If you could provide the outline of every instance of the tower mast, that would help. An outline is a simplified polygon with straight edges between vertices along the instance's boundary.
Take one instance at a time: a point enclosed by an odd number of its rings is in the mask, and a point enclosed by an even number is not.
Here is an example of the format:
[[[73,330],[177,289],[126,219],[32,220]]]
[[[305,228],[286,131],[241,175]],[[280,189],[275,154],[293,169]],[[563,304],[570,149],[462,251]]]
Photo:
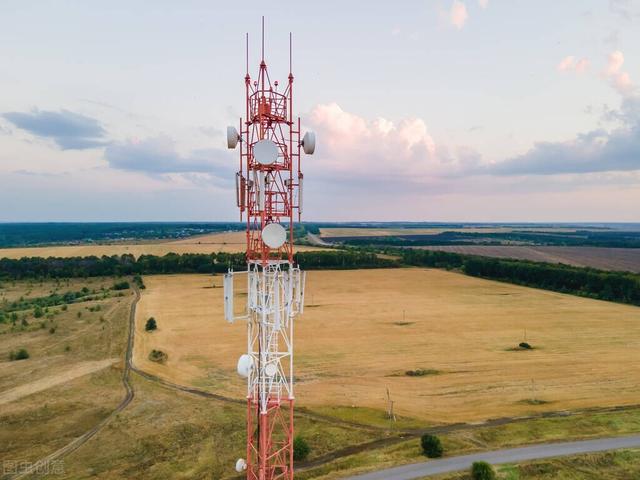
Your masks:
[[[234,148],[240,143],[240,163],[236,178],[236,198],[241,217],[246,213],[246,271],[230,272],[224,276],[225,318],[231,322],[238,319],[247,319],[247,353],[240,357],[237,368],[239,374],[247,380],[247,442],[246,459],[239,459],[236,464],[236,471],[246,471],[248,480],[293,480],[293,422],[294,400],[293,353],[294,318],[303,312],[305,275],[294,262],[293,227],[295,210],[299,220],[302,209],[302,173],[300,167],[301,150],[311,155],[315,148],[315,135],[310,131],[300,140],[300,119],[293,116],[293,75],[291,71],[291,36],[290,41],[290,69],[287,85],[280,93],[278,81],[271,81],[264,55],[264,20],[263,16],[261,58],[256,79],[252,81],[249,70],[247,33],[247,72],[245,76],[245,119],[240,119],[240,130],[227,127],[227,147]],[[247,300],[245,313],[239,316],[234,313],[233,296],[234,278],[246,274]]]

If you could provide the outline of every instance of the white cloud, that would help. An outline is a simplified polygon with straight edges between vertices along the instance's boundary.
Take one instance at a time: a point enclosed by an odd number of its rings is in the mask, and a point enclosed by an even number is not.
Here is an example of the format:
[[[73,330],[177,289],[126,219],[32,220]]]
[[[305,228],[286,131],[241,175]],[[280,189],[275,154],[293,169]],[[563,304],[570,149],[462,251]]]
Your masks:
[[[458,0],[454,0],[450,12],[450,20],[452,25],[459,29],[463,28],[468,18],[468,13],[465,4]]]
[[[626,96],[631,95],[635,89],[635,87],[628,72],[622,71],[622,67],[625,61],[624,54],[618,50],[609,54],[608,59],[607,66],[604,72],[604,74],[609,80],[611,84],[621,95]]]
[[[576,57],[572,56],[567,56],[561,60],[556,67],[558,71],[562,73],[569,72],[574,72],[580,74],[585,73],[589,69],[590,65],[590,61],[586,58],[577,59]]]
[[[384,118],[367,119],[344,110],[336,103],[316,105],[309,117],[309,126],[318,133],[318,148],[314,160],[307,163],[313,171],[313,176],[322,176],[328,179],[340,178],[355,182],[360,181],[378,183],[395,182],[419,183],[433,178],[450,176],[479,161],[479,155],[470,149],[461,147],[451,148],[437,144],[429,132],[426,124],[422,118],[405,118],[395,122]]]

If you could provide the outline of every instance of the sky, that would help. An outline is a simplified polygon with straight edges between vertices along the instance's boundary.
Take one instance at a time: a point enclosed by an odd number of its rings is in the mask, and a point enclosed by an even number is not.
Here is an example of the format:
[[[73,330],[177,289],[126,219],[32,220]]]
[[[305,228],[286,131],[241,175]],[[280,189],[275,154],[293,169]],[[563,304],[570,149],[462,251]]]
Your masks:
[[[249,32],[251,73],[258,71],[261,15],[266,15],[266,58],[272,79],[286,80],[288,73],[288,36],[293,33],[293,66],[296,109],[305,130],[317,132],[316,154],[302,158],[305,177],[305,221],[616,222],[640,222],[640,0],[470,0],[274,2],[170,1],[57,1],[0,0],[0,205],[0,221],[237,221],[234,187],[239,152],[226,149],[225,126],[238,124],[244,104],[245,32]]]

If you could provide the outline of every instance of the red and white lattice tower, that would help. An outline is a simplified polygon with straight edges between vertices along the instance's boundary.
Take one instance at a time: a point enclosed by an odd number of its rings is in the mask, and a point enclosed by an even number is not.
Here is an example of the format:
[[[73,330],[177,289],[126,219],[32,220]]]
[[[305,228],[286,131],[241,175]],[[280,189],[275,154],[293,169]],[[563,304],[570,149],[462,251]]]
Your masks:
[[[231,322],[238,319],[247,319],[247,352],[238,360],[237,373],[247,379],[247,442],[246,459],[239,459],[235,465],[238,472],[246,471],[248,480],[293,479],[293,422],[294,400],[293,351],[294,318],[303,312],[305,275],[294,263],[293,236],[294,213],[300,218],[302,211],[302,173],[300,168],[301,150],[311,155],[315,148],[315,136],[310,131],[300,140],[300,119],[293,116],[293,75],[291,71],[291,37],[288,81],[284,88],[270,78],[264,56],[264,23],[263,19],[261,60],[257,76],[254,80],[248,73],[248,38],[247,34],[246,117],[240,123],[239,131],[232,127],[227,128],[228,147],[233,149],[240,144],[240,166],[236,176],[236,197],[241,217],[246,213],[246,249],[247,271],[230,271],[224,276],[225,318]],[[241,316],[235,312],[233,299],[234,281],[241,274],[246,275],[247,293],[246,308]]]

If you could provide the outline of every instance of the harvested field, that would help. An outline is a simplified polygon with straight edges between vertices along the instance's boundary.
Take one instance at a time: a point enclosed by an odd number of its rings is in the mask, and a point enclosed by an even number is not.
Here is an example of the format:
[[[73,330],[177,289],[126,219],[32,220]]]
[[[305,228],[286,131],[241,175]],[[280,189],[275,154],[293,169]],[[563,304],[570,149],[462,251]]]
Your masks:
[[[137,257],[144,254],[161,256],[170,253],[182,254],[187,253],[197,253],[206,254],[218,252],[243,252],[246,248],[244,232],[226,232],[192,237],[176,241],[133,244],[122,244],[118,243],[97,245],[83,245],[18,248],[10,248],[0,249],[0,258],[45,257],[76,257],[131,254]],[[319,250],[318,247],[299,246],[295,248],[299,251]]]
[[[475,421],[483,419],[569,409],[637,403],[640,396],[640,358],[636,353],[640,336],[640,312],[638,308],[473,278],[445,271],[421,269],[353,271],[316,271],[308,273],[306,309],[296,329],[297,398],[300,406],[353,406],[385,409],[385,390],[388,386],[398,414],[435,422]],[[246,346],[244,324],[228,325],[222,317],[222,295],[221,278],[201,275],[145,276],[146,288],[138,307],[134,364],[175,383],[186,383],[242,398],[245,386],[235,373],[236,360]],[[151,349],[160,349],[169,355],[166,365],[155,364],[146,359]],[[144,333],[144,322],[152,315],[158,321],[158,331]],[[535,350],[521,351],[514,349],[525,337]],[[419,376],[406,376],[405,371],[422,369],[430,373]]]
[[[591,267],[606,270],[627,271],[640,273],[640,249],[622,248],[588,247],[533,246],[429,246],[417,248],[499,258],[510,258],[535,261],[540,262],[559,263],[584,267]]]

